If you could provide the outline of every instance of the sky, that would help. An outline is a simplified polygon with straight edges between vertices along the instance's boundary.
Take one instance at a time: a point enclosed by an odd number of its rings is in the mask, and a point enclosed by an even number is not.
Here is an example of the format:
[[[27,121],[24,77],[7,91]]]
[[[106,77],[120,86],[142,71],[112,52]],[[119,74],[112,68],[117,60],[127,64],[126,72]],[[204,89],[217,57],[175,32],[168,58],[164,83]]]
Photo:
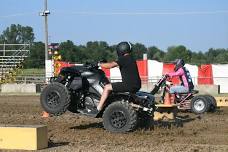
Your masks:
[[[77,45],[84,44],[89,41],[105,41],[111,45],[119,43],[121,41],[129,41],[133,43],[139,42],[148,46],[155,46],[165,51],[171,46],[178,45],[183,45],[192,51],[197,52],[201,51],[204,52],[211,48],[228,48],[228,0],[48,0],[48,8],[51,13],[48,18],[49,43],[60,42],[71,40]],[[24,26],[29,26],[33,27],[35,35],[35,41],[44,41],[44,18],[39,16],[39,12],[44,11],[44,0],[1,0],[0,19],[0,34],[8,27],[12,24],[20,24]]]

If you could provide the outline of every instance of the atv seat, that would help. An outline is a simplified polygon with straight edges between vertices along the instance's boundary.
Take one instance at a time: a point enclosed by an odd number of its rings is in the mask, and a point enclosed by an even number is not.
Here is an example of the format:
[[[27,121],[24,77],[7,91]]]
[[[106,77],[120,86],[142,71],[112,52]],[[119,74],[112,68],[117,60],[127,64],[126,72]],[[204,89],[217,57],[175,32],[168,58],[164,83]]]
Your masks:
[[[112,92],[114,96],[118,94],[118,95],[122,95],[134,98],[134,99],[138,97],[137,96],[135,92],[134,93],[132,92]]]
[[[135,93],[137,94],[136,95],[141,98],[147,99],[154,100],[154,96],[151,94],[147,92],[139,91]]]

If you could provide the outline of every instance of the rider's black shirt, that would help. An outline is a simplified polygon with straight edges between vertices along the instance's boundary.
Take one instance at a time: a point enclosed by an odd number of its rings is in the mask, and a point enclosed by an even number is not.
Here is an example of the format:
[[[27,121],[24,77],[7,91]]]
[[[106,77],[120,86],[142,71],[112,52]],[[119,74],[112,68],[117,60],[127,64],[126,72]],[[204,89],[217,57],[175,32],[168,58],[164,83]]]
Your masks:
[[[119,66],[119,67],[121,74],[122,78],[122,82],[127,85],[128,88],[132,88],[139,89],[141,88],[141,81],[138,70],[136,62],[130,55],[125,55],[127,56],[122,56],[118,58],[118,61],[116,61]]]

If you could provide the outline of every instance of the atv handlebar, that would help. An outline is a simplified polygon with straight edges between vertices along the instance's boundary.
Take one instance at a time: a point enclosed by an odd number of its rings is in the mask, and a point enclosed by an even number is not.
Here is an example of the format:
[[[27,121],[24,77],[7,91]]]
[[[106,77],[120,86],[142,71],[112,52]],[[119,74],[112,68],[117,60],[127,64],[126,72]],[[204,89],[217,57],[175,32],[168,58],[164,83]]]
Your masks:
[[[97,62],[88,63],[84,64],[85,67],[89,69],[98,69],[96,68],[100,67],[101,62],[102,63],[106,63],[108,61],[104,59],[101,60]]]
[[[99,67],[97,62],[93,63],[88,63],[84,64],[85,67],[89,69],[94,69]]]

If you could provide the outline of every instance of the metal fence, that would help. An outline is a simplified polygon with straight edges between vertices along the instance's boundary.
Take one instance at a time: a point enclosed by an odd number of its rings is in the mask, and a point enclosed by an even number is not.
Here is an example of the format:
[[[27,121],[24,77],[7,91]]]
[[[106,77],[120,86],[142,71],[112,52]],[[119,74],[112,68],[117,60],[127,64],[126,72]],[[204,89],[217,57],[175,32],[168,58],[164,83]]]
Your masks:
[[[30,44],[0,44],[0,83],[10,82],[14,79],[18,69],[22,68],[22,63],[27,56],[28,58]]]
[[[33,83],[37,84],[35,83],[41,84],[45,83],[45,75],[28,75],[24,76],[17,76],[16,79],[16,83]],[[158,80],[162,77],[156,76],[158,77],[141,77],[142,83],[143,84],[154,84],[158,82]],[[213,77],[214,84],[216,82],[223,82],[227,84],[228,86],[228,77]],[[122,80],[118,77],[113,77],[109,80],[112,82],[119,82]],[[197,84],[198,83],[198,79],[200,79],[197,77],[193,77],[192,79],[194,84]],[[201,80],[202,79],[210,79],[210,77],[200,77]]]
[[[37,76],[31,75],[27,75],[29,76],[17,76],[16,79],[16,83],[31,83],[40,84],[44,84],[45,82],[45,76],[43,75],[35,75]]]

